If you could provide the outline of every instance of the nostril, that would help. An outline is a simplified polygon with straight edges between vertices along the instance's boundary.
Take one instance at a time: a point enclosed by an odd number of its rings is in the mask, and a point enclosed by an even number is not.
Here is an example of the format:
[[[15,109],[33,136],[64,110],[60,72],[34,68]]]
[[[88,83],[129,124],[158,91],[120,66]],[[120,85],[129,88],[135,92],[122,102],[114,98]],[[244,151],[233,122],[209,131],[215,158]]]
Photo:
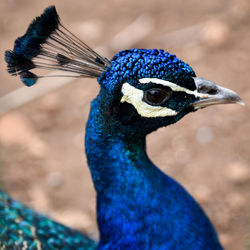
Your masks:
[[[211,95],[214,95],[218,93],[218,88],[217,90],[216,86],[211,86],[201,85],[200,87],[199,85],[198,92],[201,93],[207,94]]]

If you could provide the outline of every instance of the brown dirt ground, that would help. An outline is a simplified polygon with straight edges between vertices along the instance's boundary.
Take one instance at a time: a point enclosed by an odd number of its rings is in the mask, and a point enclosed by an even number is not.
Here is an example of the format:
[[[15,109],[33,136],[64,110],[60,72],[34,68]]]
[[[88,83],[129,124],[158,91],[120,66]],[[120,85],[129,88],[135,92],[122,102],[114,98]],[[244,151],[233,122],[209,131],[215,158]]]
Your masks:
[[[234,90],[240,94],[247,106],[232,105],[211,107],[186,117],[176,125],[161,129],[149,136],[148,141],[149,155],[158,166],[185,186],[203,207],[213,222],[226,249],[233,250],[250,249],[249,210],[250,156],[249,152],[250,138],[250,121],[249,117],[250,105],[249,71],[250,59],[250,4],[248,0],[173,1],[159,0],[152,1],[144,0],[71,1],[59,0],[54,1],[2,0],[0,4],[0,31],[1,37],[0,52],[2,56],[5,49],[12,48],[14,39],[23,34],[29,22],[45,8],[52,3],[56,5],[64,24],[92,47],[105,46],[102,53],[110,58],[117,50],[117,46],[124,43],[124,49],[131,47],[162,48],[176,54],[195,68],[196,74]],[[97,94],[98,87],[95,81],[83,79],[75,81],[3,115],[0,119],[1,165],[1,186],[14,197],[66,224],[77,228],[97,238],[97,229],[95,221],[95,195],[84,153],[83,136],[91,99]],[[113,37],[143,14],[147,16],[147,26],[152,28],[143,37],[129,43],[118,37],[115,44]],[[21,86],[20,79],[7,75],[5,64],[1,55],[0,82],[0,95],[2,96]],[[134,37],[134,33],[127,33],[128,42]],[[145,28],[141,23],[137,31]]]

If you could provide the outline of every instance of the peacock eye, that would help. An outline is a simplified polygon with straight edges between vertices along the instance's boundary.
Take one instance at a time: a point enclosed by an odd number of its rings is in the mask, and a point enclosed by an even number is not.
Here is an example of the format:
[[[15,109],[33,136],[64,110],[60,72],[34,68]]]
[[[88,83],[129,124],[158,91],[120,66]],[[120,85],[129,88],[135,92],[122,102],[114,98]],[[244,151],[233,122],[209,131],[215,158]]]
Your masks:
[[[145,91],[144,90],[143,100],[147,103],[151,105],[157,105],[157,106],[162,104],[169,99],[172,93],[172,91],[171,90],[167,90],[159,88],[152,88]]]

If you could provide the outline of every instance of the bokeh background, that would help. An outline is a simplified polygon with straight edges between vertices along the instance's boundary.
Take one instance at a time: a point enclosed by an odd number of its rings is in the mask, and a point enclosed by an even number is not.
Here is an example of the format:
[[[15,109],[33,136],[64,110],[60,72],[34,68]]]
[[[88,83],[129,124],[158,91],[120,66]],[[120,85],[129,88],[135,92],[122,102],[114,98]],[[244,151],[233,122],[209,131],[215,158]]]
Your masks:
[[[43,1],[21,0],[0,0],[0,66],[0,104],[5,95],[21,87],[20,79],[7,74],[3,56],[5,49],[12,49],[15,38],[23,34],[31,20],[42,12],[45,7],[55,4],[64,24],[84,41],[103,55],[110,58],[120,50],[134,47],[153,48],[161,48],[175,54],[193,67],[197,74],[238,92],[247,106],[231,105],[210,107],[189,115],[175,125],[159,130],[148,137],[148,149],[150,157],[165,172],[184,185],[202,206],[213,222],[226,249],[233,250],[250,249],[249,203],[250,171],[250,118],[250,89],[249,85],[250,63],[250,0],[212,0],[208,1],[132,0],[70,0]],[[44,90],[49,92],[12,110],[13,102],[26,98],[26,92],[14,94],[12,100],[7,99],[0,118],[0,187],[16,198],[40,212],[47,213],[54,219],[85,232],[94,237],[98,237],[95,219],[95,194],[86,162],[84,150],[84,129],[88,114],[90,102],[98,92],[98,85],[95,80],[84,79],[70,80],[60,88],[52,89],[57,79],[48,79]]]

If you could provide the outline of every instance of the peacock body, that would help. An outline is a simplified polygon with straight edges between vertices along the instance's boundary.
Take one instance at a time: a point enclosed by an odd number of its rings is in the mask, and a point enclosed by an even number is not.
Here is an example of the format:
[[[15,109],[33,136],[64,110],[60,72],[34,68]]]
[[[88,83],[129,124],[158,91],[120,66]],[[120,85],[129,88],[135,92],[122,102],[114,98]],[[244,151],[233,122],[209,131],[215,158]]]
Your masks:
[[[93,100],[86,128],[85,147],[89,166],[97,195],[97,218],[100,235],[99,244],[76,231],[68,228],[45,217],[9,198],[4,192],[0,192],[0,212],[1,216],[0,227],[0,246],[4,249],[63,249],[193,249],[222,249],[215,231],[210,221],[199,205],[182,186],[159,170],[149,159],[146,152],[146,135],[161,127],[175,123],[189,113],[213,104],[226,103],[241,103],[239,96],[232,91],[218,86],[207,80],[197,77],[191,67],[177,58],[176,56],[162,50],[133,49],[121,51],[110,60],[99,55],[76,37],[62,25],[54,6],[46,9],[43,14],[32,22],[24,35],[16,40],[13,51],[7,51],[5,55],[9,73],[20,76],[24,84],[31,86],[44,76],[35,75],[32,70],[36,68],[61,70],[61,76],[91,77],[98,78],[100,89],[98,96]]]

